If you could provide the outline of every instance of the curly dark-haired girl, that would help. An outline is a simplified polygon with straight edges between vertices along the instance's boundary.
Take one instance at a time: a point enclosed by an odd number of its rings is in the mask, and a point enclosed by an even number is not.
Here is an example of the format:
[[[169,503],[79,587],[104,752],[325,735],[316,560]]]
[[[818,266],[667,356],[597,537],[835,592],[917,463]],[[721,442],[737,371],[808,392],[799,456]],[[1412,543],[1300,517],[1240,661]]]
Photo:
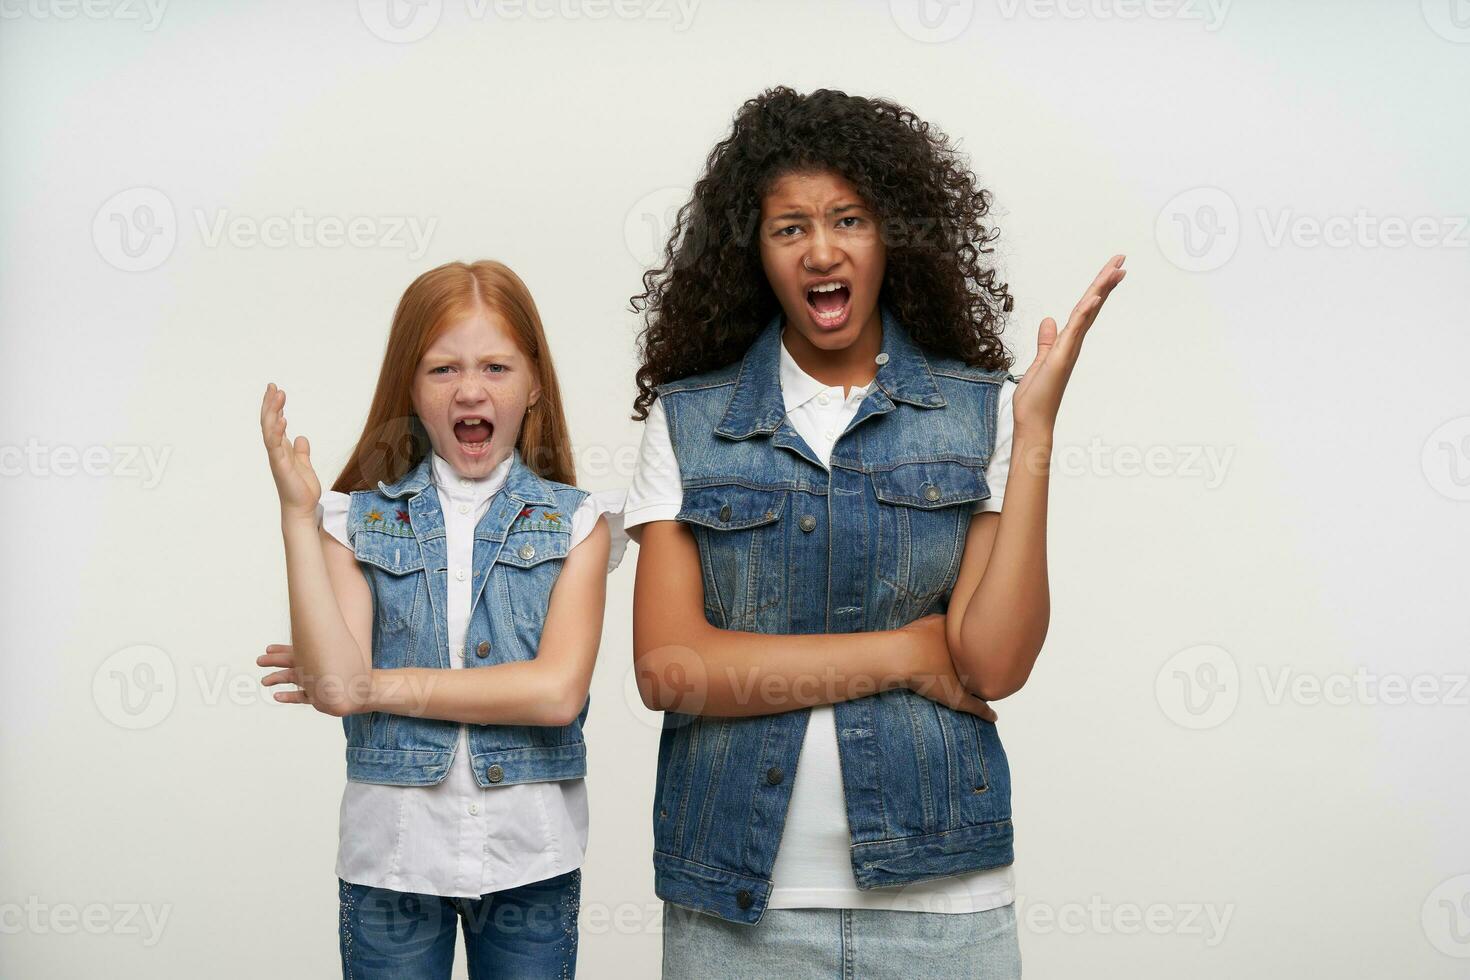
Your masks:
[[[634,654],[643,702],[665,713],[653,814],[655,890],[664,901],[664,976],[1018,976],[1009,770],[990,705],[1026,683],[1050,621],[1045,549],[1047,468],[1057,410],[1084,336],[1123,273],[1121,254],[1104,265],[1060,334],[1050,317],[1040,324],[1037,359],[1017,379],[1000,335],[1011,296],[986,259],[995,231],[984,223],[991,201],[948,138],[899,104],[824,90],[805,95],[777,87],[742,105],[729,136],[717,145],[635,307],[646,315],[634,416],[648,420],[624,520],[641,546],[635,591]]]

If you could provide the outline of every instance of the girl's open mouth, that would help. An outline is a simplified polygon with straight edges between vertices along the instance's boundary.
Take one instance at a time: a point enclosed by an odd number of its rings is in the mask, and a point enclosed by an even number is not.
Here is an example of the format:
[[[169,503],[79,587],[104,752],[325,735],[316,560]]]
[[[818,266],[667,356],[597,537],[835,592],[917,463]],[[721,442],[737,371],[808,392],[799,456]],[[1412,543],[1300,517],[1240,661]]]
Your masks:
[[[462,451],[470,457],[482,455],[488,451],[494,427],[484,418],[472,417],[458,420],[453,425],[455,436]]]
[[[850,314],[850,289],[845,282],[832,281],[818,284],[807,289],[806,300],[811,318],[814,324],[822,329],[837,329],[846,324]]]

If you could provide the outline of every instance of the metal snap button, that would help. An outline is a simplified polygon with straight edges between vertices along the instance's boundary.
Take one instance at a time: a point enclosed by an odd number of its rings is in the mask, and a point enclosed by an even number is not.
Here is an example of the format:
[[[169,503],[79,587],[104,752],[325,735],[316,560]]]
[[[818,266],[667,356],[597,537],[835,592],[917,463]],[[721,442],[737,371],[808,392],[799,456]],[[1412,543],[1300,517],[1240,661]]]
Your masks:
[[[782,782],[784,774],[781,768],[777,766],[773,766],[768,769],[766,773],[766,779],[769,785],[776,785]]]
[[[811,515],[805,515],[800,518],[799,525],[800,529],[804,532],[810,533],[816,528],[817,524],[816,518]]]
[[[729,504],[725,504],[720,508],[719,517],[722,522],[729,522],[731,518],[732,512],[731,508]]]
[[[483,658],[488,657],[490,650],[490,645],[488,641],[481,640],[476,647],[476,653],[478,657]]]
[[[529,560],[534,557],[536,553],[535,548],[528,543],[521,546],[517,553],[522,560]]]
[[[502,766],[497,763],[489,766],[487,770],[487,777],[490,783],[497,783],[502,781],[504,774]]]
[[[752,895],[747,889],[739,889],[736,894],[736,901],[737,907],[743,910],[750,908],[753,903]]]
[[[931,485],[924,490],[924,495],[925,499],[932,502],[941,498],[941,492],[939,488]]]

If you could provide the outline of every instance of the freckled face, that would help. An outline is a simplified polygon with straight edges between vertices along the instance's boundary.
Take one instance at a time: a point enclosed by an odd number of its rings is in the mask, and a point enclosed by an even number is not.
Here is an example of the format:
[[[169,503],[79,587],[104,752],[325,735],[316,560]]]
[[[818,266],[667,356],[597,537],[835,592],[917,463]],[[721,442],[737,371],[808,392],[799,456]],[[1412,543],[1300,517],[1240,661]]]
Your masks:
[[[877,329],[879,296],[886,264],[886,250],[870,208],[847,180],[831,171],[787,175],[777,180],[761,203],[760,254],[765,274],[784,312],[786,321],[815,348],[837,350],[849,347],[865,329]]]
[[[533,365],[519,348],[512,332],[499,313],[483,308],[452,323],[433,342],[418,365],[412,388],[412,404],[428,435],[434,450],[462,476],[473,479],[486,476],[513,451],[528,407],[541,395]]]

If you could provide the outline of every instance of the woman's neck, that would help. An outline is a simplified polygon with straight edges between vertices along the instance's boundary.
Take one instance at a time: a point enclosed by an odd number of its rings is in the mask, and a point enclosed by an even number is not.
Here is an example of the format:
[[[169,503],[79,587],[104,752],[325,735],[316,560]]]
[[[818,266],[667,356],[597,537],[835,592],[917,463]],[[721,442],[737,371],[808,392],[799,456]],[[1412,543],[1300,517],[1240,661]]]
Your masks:
[[[788,352],[801,370],[825,385],[843,388],[845,393],[851,388],[866,386],[872,381],[876,373],[875,359],[882,347],[882,324],[880,312],[875,308],[864,324],[856,339],[846,347],[830,350],[816,347],[799,331],[787,325],[782,332],[782,342]]]

